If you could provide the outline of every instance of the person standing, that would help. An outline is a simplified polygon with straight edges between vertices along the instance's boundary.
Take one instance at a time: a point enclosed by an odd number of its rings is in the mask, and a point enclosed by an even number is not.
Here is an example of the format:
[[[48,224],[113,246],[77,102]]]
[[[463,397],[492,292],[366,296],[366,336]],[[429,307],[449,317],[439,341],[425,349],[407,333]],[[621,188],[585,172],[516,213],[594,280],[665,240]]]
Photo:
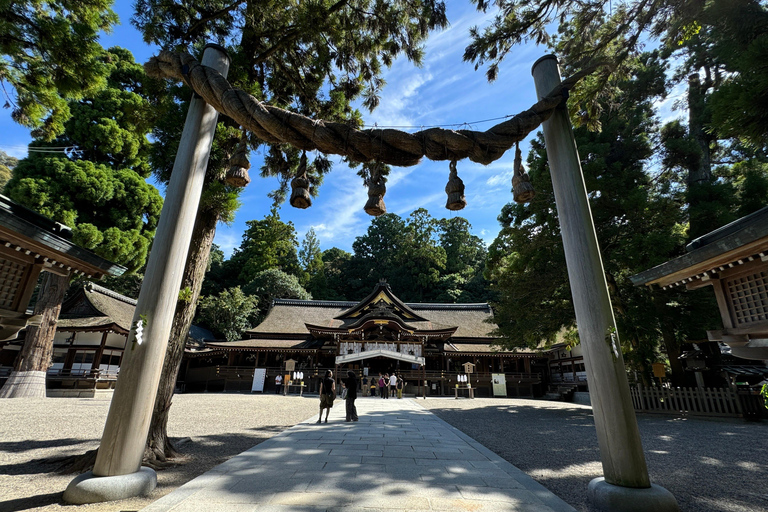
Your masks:
[[[396,390],[397,381],[397,377],[394,372],[393,373],[390,377],[389,382],[389,386],[390,396],[395,396]]]
[[[359,420],[356,410],[355,401],[357,397],[357,378],[355,372],[350,369],[347,373],[347,377],[344,381],[347,390],[346,399],[346,422],[357,421]]]
[[[404,381],[401,375],[398,375],[396,389],[397,387],[397,397],[398,399],[402,399],[404,386]]]
[[[368,378],[367,376],[364,376],[362,382],[362,387],[361,389],[363,393],[363,396],[368,396],[369,393]]]
[[[335,382],[333,378],[333,373],[331,370],[327,370],[324,377],[321,382],[320,387],[320,417],[316,423],[321,423],[324,408],[326,412],[325,423],[327,423],[330,410],[332,408],[336,393],[335,388]]]
[[[276,394],[280,394],[282,386],[282,376],[279,374],[275,377]]]
[[[379,379],[378,384],[379,390],[379,394],[382,399],[387,398],[385,395],[386,385],[385,377],[380,374],[379,375]]]

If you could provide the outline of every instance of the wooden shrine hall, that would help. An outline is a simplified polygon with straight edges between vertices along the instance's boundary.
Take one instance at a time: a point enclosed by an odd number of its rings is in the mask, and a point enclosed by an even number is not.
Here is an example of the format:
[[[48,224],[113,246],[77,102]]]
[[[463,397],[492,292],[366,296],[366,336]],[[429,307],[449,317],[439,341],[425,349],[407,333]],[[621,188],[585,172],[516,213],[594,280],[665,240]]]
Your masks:
[[[385,281],[380,281],[369,296],[359,302],[277,299],[261,324],[245,333],[246,339],[230,342],[206,342],[203,346],[187,347],[181,380],[186,391],[250,390],[255,368],[267,368],[266,390],[274,385],[274,376],[285,373],[286,363],[303,373],[309,390],[313,390],[315,378],[327,369],[342,371],[353,368],[360,376],[399,372],[406,381],[406,393],[424,393],[420,383],[427,381],[426,394],[452,394],[458,375],[465,373],[466,363],[471,363],[473,370],[469,380],[480,396],[492,396],[492,375],[506,375],[506,396],[540,396],[544,391],[547,360],[543,354],[525,349],[510,351],[494,346],[492,312],[489,304],[453,304],[403,303]],[[497,388],[496,396],[504,396]]]

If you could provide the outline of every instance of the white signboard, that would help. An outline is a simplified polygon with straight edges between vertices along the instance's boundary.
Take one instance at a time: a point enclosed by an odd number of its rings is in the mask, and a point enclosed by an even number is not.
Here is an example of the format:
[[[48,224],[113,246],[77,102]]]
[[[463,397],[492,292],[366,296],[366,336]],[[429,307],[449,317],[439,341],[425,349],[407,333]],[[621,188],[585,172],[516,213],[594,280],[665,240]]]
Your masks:
[[[265,377],[266,373],[266,369],[262,368],[255,368],[254,375],[252,387],[252,392],[264,392]]]
[[[497,396],[505,397],[507,396],[505,374],[501,373],[493,373],[492,376],[493,392],[494,396],[499,397]]]

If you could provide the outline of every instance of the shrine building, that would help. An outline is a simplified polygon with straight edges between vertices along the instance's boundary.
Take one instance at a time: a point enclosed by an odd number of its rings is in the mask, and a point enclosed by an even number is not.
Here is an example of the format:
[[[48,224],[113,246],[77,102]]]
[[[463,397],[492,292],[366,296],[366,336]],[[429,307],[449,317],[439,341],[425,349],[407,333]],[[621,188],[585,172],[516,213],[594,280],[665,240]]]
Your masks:
[[[488,303],[455,304],[403,303],[385,281],[380,281],[369,296],[359,302],[276,299],[266,317],[259,325],[245,333],[245,339],[231,342],[208,342],[187,347],[179,384],[185,391],[233,391],[250,389],[255,368],[266,368],[266,391],[273,389],[275,375],[286,374],[286,367],[302,372],[310,392],[316,378],[327,369],[335,370],[336,377],[350,368],[361,376],[397,372],[406,380],[406,393],[434,395],[452,395],[459,376],[470,370],[468,381],[475,389],[478,396],[540,396],[545,392],[548,360],[544,354],[526,349],[504,350],[495,345],[493,314]]]

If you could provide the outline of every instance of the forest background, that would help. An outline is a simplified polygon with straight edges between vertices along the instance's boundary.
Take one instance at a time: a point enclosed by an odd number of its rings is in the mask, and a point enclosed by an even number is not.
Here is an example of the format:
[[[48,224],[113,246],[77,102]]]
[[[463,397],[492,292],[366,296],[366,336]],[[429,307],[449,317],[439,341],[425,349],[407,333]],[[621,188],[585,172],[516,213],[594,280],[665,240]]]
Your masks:
[[[651,291],[632,286],[629,276],[684,253],[690,240],[765,206],[768,195],[768,67],[768,9],[762,0],[596,2],[587,9],[579,1],[473,1],[486,23],[472,29],[463,57],[495,80],[515,45],[530,41],[547,47],[561,56],[565,76],[595,61],[610,62],[570,91],[569,105],[618,326],[629,367],[647,375],[651,362],[666,361],[674,383],[685,380],[678,358],[684,341],[703,339],[719,318],[711,292]],[[497,215],[502,229],[489,245],[474,232],[466,218],[434,216],[421,207],[404,216],[388,213],[371,221],[365,233],[354,238],[351,253],[337,247],[321,248],[317,232],[310,229],[300,241],[293,224],[280,217],[292,177],[306,170],[314,196],[335,163],[319,153],[302,164],[302,154],[287,145],[268,145],[221,116],[177,310],[167,364],[177,367],[192,319],[230,341],[261,320],[275,297],[360,301],[379,279],[387,279],[398,297],[409,302],[491,302],[501,346],[537,346],[562,340],[574,345],[578,339],[543,138],[539,134],[530,140],[526,164],[537,195],[530,204],[506,204]],[[72,227],[76,243],[129,268],[130,274],[101,284],[135,298],[161,206],[161,194],[146,180],[167,184],[190,92],[182,86],[149,79],[127,49],[100,47],[96,34],[117,22],[105,1],[84,2],[16,2],[0,16],[0,47],[0,74],[15,121],[32,130],[32,152],[20,161],[3,154],[0,169],[6,196]],[[399,58],[419,65],[428,36],[448,27],[445,4],[428,0],[307,2],[278,11],[271,3],[139,0],[132,22],[149,44],[200,53],[204,42],[219,41],[234,56],[229,80],[265,102],[315,117],[363,125],[363,112],[379,107],[386,68]],[[225,180],[233,155],[242,150],[263,154],[260,174],[277,178],[270,214],[247,221],[241,242],[228,259],[213,242],[218,224],[231,222],[242,201],[242,190]],[[657,107],[680,89],[677,106],[685,118],[662,123]],[[79,53],[43,52],[41,48],[63,47],[89,30],[92,34]],[[366,183],[371,180],[372,165],[346,162]]]

